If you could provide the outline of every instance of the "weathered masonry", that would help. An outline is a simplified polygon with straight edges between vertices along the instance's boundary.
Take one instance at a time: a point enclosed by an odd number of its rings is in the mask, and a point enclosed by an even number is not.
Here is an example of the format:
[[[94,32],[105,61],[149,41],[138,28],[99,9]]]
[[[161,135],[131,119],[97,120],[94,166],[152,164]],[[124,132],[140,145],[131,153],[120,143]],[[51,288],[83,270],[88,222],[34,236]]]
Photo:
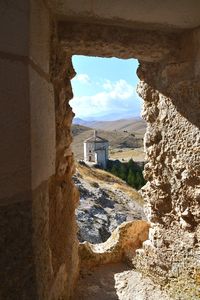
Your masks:
[[[70,81],[75,75],[71,61],[72,54],[92,55],[105,57],[136,58],[141,62],[137,72],[140,79],[138,92],[144,100],[143,116],[148,124],[145,142],[148,163],[145,168],[145,176],[148,182],[143,191],[146,213],[151,224],[149,239],[138,253],[135,260],[135,266],[167,287],[175,299],[199,299],[200,271],[200,100],[200,2],[196,0],[147,0],[141,1],[99,0],[24,0],[10,1],[2,0],[0,7],[0,97],[1,101],[0,118],[1,137],[0,160],[0,274],[1,281],[0,299],[43,300],[70,299],[78,273],[78,247],[74,211],[78,201],[78,194],[71,180],[74,169],[73,158],[70,147],[71,141],[70,127],[73,114],[68,102],[73,97]]]
[[[108,155],[108,149],[109,145],[108,140],[104,139],[97,135],[96,130],[94,130],[94,132],[93,136],[90,137],[84,141],[84,162],[92,166],[97,165],[101,166],[100,167],[105,169],[107,165]]]

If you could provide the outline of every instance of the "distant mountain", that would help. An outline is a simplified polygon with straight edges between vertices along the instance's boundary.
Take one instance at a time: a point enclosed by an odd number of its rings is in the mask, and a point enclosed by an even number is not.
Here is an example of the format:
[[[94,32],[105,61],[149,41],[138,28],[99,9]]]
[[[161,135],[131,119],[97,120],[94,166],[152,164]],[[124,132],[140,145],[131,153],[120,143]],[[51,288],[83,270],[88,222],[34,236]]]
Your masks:
[[[146,130],[146,123],[143,119],[139,118],[129,118],[127,119],[123,119],[112,121],[98,121],[90,122],[89,127],[96,129],[99,129],[107,131],[117,131],[124,132],[126,131],[130,133],[135,133],[139,134],[144,135],[144,134]],[[88,124],[85,124],[85,126],[88,126]]]
[[[77,117],[76,119],[76,116],[73,120],[73,125],[81,125],[89,127],[92,127],[89,125],[94,124],[100,120],[97,121],[95,118],[95,120],[91,118],[86,120],[82,119]]]
[[[73,124],[82,125],[86,125],[84,124],[88,122],[80,118],[76,118],[76,116],[73,120]]]
[[[120,112],[122,113],[116,112],[118,113],[115,112],[111,113],[110,113],[102,115],[103,114],[99,115],[95,114],[95,116],[91,117],[84,118],[85,120],[90,121],[113,121],[121,119],[139,118],[140,118],[140,115],[132,113],[127,114],[127,112]]]

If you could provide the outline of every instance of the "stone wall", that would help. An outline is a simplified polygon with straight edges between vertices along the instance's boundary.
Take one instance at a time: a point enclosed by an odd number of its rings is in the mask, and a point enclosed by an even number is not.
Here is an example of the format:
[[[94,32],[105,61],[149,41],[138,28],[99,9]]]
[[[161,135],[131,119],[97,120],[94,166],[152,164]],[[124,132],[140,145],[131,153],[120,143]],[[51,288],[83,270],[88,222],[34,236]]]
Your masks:
[[[140,65],[138,69],[138,75],[141,81],[138,87],[138,92],[144,100],[143,116],[148,124],[145,140],[145,145],[148,162],[145,168],[145,177],[149,181],[143,191],[145,202],[145,212],[152,225],[150,231],[149,240],[145,243],[142,251],[140,250],[134,262],[137,268],[151,276],[157,281],[166,286],[172,296],[178,299],[199,299],[199,219],[200,215],[199,202],[200,165],[199,100],[199,30],[170,34],[152,31],[136,31],[118,27],[117,29],[110,26],[97,25],[93,26],[89,24],[59,23],[58,35],[62,45],[69,55],[74,53],[79,54],[122,57],[123,58],[136,57],[140,59]]]
[[[78,192],[72,181],[72,176],[75,170],[73,155],[71,148],[72,137],[71,134],[71,127],[72,119],[74,115],[69,105],[69,101],[73,96],[70,80],[76,75],[72,66],[71,57],[67,57],[66,53],[62,51],[57,39],[57,32],[55,27],[54,29],[52,39],[51,68],[51,78],[54,86],[55,102],[56,141],[56,174],[52,178],[50,188],[49,217],[50,215],[50,242],[52,261],[52,267],[58,275],[55,286],[55,295],[53,299],[69,299],[76,280],[78,276],[78,251],[77,228],[75,217],[75,209],[78,204],[79,198]]]
[[[145,201],[145,210],[148,220],[152,223],[148,241],[144,242],[143,250],[138,252],[135,262],[138,268],[166,286],[175,299],[199,299],[200,287],[200,229],[199,225],[200,217],[200,133],[200,116],[199,51],[199,29],[181,36],[179,58],[154,64],[141,61],[138,70],[138,75],[141,81],[138,87],[138,93],[144,100],[143,116],[148,125],[145,137],[145,145],[148,162],[145,167],[145,177],[148,183],[143,190],[143,194]]]
[[[0,54],[0,95],[1,99],[0,122],[1,131],[0,168],[0,253],[0,274],[1,280],[0,299],[52,299],[69,299],[78,273],[78,251],[74,210],[78,201],[78,194],[72,183],[71,178],[74,170],[73,157],[70,146],[72,140],[70,130],[73,114],[68,102],[72,97],[70,79],[75,75],[71,62],[71,54],[96,55],[108,57],[130,58],[134,57],[140,59],[138,74],[141,81],[138,91],[145,101],[143,115],[148,124],[145,141],[147,157],[149,161],[145,168],[145,175],[148,183],[144,190],[146,213],[152,225],[150,230],[149,241],[144,243],[143,250],[139,252],[135,263],[137,267],[163,284],[168,284],[168,290],[178,299],[198,299],[199,277],[199,245],[200,241],[199,214],[200,137],[199,130],[200,117],[199,113],[200,37],[199,29],[182,32],[170,31],[149,30],[147,24],[138,28],[134,27],[134,21],[130,28],[125,24],[118,26],[118,19],[112,20],[107,25],[97,19],[94,24],[61,21],[57,22],[47,6],[48,0],[20,0],[18,1],[2,1],[0,9],[0,31],[1,35]]]
[[[37,288],[32,240],[33,234],[32,222],[31,181],[31,156],[30,133],[30,107],[29,94],[30,72],[34,72],[34,67],[31,60],[28,57],[29,49],[28,45],[30,20],[29,15],[30,5],[29,1],[12,2],[6,1],[2,1],[0,9],[0,28],[1,33],[0,54],[0,97],[1,101],[0,118],[1,136],[0,159],[0,251],[0,274],[1,280],[0,299],[37,299]]]
[[[36,276],[38,295],[38,299],[48,299],[52,300],[61,299],[69,299],[78,275],[78,243],[76,235],[77,229],[75,218],[75,211],[78,201],[78,193],[72,181],[72,176],[74,172],[74,162],[71,147],[72,138],[71,133],[71,125],[73,114],[68,102],[73,96],[70,80],[74,77],[75,73],[72,66],[71,59],[62,49],[57,38],[57,27],[55,21],[51,18],[48,28],[49,32],[49,37],[48,52],[46,52],[48,59],[48,78],[51,85],[52,97],[53,102],[50,105],[48,93],[49,89],[41,80],[34,88],[35,95],[34,99],[32,126],[33,130],[32,137],[32,148],[37,150],[33,164],[36,175],[32,177],[32,185],[34,177],[38,180],[33,191],[33,241],[36,270]],[[53,171],[46,181],[42,181],[43,170],[48,172],[48,165]],[[43,84],[44,96],[46,103],[42,101],[43,91],[37,91],[41,84]],[[33,122],[36,118],[37,126]],[[35,97],[40,94],[39,100]],[[39,135],[34,136],[35,131]],[[33,153],[31,158],[34,159]],[[41,141],[41,133],[43,137]]]
[[[89,269],[97,266],[126,261],[124,262],[130,263],[135,254],[136,249],[141,248],[143,241],[147,240],[149,231],[149,225],[146,221],[140,220],[132,221],[124,222],[120,225],[113,231],[111,235],[104,243],[96,244],[92,244],[86,241],[79,244],[79,252],[80,266],[80,270]]]
[[[71,181],[73,170],[73,158],[70,146],[71,141],[70,126],[73,115],[67,101],[72,97],[70,80],[74,74],[70,59],[65,60],[66,56],[56,42],[56,33],[53,19],[49,10],[44,1],[38,0],[22,0],[18,1],[2,1],[0,11],[0,29],[1,33],[0,58],[0,95],[1,99],[0,122],[1,126],[0,175],[0,274],[1,280],[0,299],[25,299],[68,299],[77,276],[78,264],[78,252],[76,238],[76,228],[74,210],[78,199],[78,195]]]

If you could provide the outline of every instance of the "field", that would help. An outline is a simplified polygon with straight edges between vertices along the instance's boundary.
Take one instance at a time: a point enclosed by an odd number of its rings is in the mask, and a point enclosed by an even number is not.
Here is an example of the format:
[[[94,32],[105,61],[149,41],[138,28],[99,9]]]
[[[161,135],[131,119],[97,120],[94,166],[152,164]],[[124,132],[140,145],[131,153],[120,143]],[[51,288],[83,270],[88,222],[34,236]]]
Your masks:
[[[135,161],[144,161],[145,159],[145,155],[143,147],[139,148],[131,149],[130,148],[118,149],[114,149],[110,150],[109,155],[110,159],[114,160],[118,159],[125,162],[130,160],[131,158]]]

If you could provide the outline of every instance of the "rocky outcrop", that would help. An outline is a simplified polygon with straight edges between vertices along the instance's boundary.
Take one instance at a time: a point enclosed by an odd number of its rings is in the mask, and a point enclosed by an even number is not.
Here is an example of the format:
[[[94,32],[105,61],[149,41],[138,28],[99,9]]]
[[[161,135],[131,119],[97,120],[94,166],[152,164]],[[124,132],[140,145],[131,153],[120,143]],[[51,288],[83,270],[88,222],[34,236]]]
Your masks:
[[[113,182],[103,181],[99,181],[98,178],[93,177],[92,181],[81,175],[80,168],[73,177],[74,182],[80,193],[80,202],[76,210],[76,215],[78,226],[78,238],[80,242],[87,241],[94,244],[105,242],[117,226],[126,221],[138,220],[145,219],[142,204],[138,202],[138,198],[141,200],[138,192],[134,190],[130,196],[127,191],[122,191],[123,186],[127,187],[127,190],[132,190],[132,188],[127,186],[126,183],[114,176],[108,174],[107,176],[112,176]],[[93,168],[93,176],[99,173],[97,169]],[[85,166],[84,169],[90,174],[91,168]],[[120,186],[115,185],[118,181],[122,185]],[[133,196],[135,193],[136,200]]]
[[[143,242],[148,238],[149,224],[145,221],[139,220],[141,221],[136,221],[124,222],[118,227],[114,230],[111,236],[106,242],[99,244],[94,245],[87,242],[80,243],[79,248],[80,268],[82,269],[110,263],[119,262],[126,260],[131,261],[135,254],[136,249],[140,248]]]
[[[138,89],[138,93],[145,100],[144,104],[143,115],[148,124],[145,139],[145,145],[148,161],[145,167],[145,177],[148,183],[143,189],[143,195],[145,202],[145,212],[151,224],[149,239],[143,246],[143,250],[139,250],[135,260],[135,265],[144,272],[166,286],[175,299],[199,299],[200,287],[199,277],[200,273],[200,210],[199,206],[200,194],[200,119],[197,110],[199,110],[200,85],[194,78],[195,74],[199,74],[199,70],[192,68],[191,63],[199,59],[199,54],[189,52],[190,47],[198,38],[197,32],[189,41],[184,36],[181,44],[189,42],[189,46],[180,52],[180,58],[174,61],[156,64],[141,62],[137,73],[141,80]]]

